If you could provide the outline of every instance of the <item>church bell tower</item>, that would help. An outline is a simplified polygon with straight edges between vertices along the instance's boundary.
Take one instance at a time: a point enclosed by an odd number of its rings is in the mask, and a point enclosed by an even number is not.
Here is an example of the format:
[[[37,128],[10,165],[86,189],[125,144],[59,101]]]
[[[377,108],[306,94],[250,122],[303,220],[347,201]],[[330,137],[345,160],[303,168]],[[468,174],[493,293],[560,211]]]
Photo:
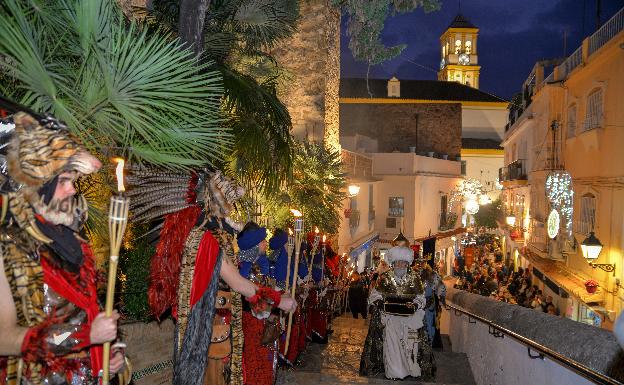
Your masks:
[[[477,37],[479,29],[459,13],[440,38],[441,54],[440,69],[438,73],[438,80],[443,81],[455,81],[479,89],[479,73],[481,68],[478,64]]]

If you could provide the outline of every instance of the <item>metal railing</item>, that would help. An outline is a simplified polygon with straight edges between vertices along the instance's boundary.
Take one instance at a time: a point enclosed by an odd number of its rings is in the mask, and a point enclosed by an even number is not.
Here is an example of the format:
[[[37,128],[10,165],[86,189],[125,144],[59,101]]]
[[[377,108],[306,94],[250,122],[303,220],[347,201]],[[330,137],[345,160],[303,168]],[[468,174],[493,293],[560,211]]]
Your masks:
[[[559,67],[559,78],[564,79],[577,67],[582,64],[583,60],[582,53],[582,47],[579,47],[576,51],[567,58]]]
[[[615,36],[624,29],[624,8],[622,8],[608,21],[589,38],[589,44],[588,55],[591,55],[604,45]]]
[[[358,153],[342,149],[341,151],[342,167],[343,171],[347,173],[350,177],[372,177],[372,158],[368,156]]]
[[[499,169],[499,181],[527,180],[526,165],[526,160],[522,159],[519,159],[511,163],[506,166]]]
[[[491,321],[485,318],[451,304],[447,300],[445,307],[447,311],[453,309],[455,316],[467,315],[469,323],[473,324],[479,321],[484,324],[488,325],[489,334],[496,338],[502,338],[508,336],[526,346],[528,356],[533,359],[543,359],[547,357],[558,363],[570,369],[581,376],[593,382],[600,384],[605,384],[624,385],[624,383],[596,371],[557,352]],[[531,350],[537,352],[537,355],[531,354]]]

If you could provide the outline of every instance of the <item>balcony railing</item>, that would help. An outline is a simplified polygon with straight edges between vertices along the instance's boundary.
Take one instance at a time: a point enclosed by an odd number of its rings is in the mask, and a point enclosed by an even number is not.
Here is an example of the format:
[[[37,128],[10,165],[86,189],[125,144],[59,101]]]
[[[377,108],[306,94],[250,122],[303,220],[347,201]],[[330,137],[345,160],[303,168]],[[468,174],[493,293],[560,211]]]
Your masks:
[[[357,177],[364,178],[372,176],[372,158],[358,153],[342,149],[341,153],[342,163],[342,168],[343,172],[347,173],[351,177]]]
[[[576,51],[567,58],[559,67],[560,72],[559,75],[560,78],[564,79],[577,67],[582,63],[582,47],[579,47]]]
[[[526,165],[526,160],[522,159],[519,159],[511,163],[506,166],[499,169],[499,180],[502,182],[506,181],[523,180],[527,180]]]
[[[596,51],[604,45],[621,31],[624,29],[624,8],[622,8],[608,21],[597,31],[589,38],[589,55],[593,54]]]

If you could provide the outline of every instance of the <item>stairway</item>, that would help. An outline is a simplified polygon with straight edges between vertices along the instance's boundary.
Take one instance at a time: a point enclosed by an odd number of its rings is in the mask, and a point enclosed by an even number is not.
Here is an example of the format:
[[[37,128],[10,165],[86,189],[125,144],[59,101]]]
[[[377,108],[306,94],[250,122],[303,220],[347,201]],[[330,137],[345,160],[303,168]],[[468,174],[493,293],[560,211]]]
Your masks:
[[[450,349],[450,342],[447,336],[443,337],[444,350],[434,352],[437,368],[435,382],[421,382],[416,379],[410,378],[400,381],[387,380],[383,375],[376,377],[362,377],[358,375],[360,358],[368,328],[366,321],[361,319],[354,319],[346,315],[335,319],[333,326],[334,332],[331,336],[328,345],[310,344],[301,358],[301,364],[291,371],[279,371],[277,385],[309,385],[332,384],[356,384],[387,385],[391,384],[420,385],[442,384],[449,385],[476,385],[473,376],[466,354],[461,353],[453,353]]]

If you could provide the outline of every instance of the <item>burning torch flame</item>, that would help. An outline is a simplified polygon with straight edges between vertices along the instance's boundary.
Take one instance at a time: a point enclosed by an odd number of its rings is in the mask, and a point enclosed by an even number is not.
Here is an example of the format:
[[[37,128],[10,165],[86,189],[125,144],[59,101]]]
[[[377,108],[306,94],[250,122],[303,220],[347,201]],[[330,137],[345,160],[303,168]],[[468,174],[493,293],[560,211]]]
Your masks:
[[[293,234],[293,232],[291,228],[289,228],[288,231],[289,231],[289,235],[292,236]]]
[[[302,213],[298,210],[294,209],[290,209],[291,213],[296,217],[302,217]]]
[[[123,178],[123,172],[125,163],[124,159],[120,158],[115,158],[114,160],[117,164],[116,168],[116,172],[117,186],[118,192],[124,192],[125,188]]]
[[[314,231],[317,235],[319,232],[319,231],[318,227],[317,228],[316,226]]]
[[[327,242],[326,241],[326,235],[323,235],[322,240],[323,243]]]

